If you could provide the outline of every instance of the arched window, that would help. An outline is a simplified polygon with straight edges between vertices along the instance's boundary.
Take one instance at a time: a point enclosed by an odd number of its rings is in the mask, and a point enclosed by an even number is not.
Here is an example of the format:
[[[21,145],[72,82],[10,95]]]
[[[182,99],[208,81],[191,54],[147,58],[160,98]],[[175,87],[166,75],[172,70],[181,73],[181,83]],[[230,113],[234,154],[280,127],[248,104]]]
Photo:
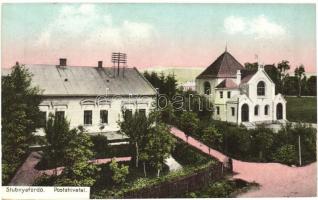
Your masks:
[[[269,111],[269,105],[266,105],[264,108],[264,115],[268,115]]]
[[[254,108],[254,115],[257,116],[258,116],[259,112],[259,106],[257,104]]]
[[[276,106],[276,116],[277,120],[283,119],[283,107],[281,103],[278,103]]]
[[[265,96],[265,85],[264,81],[260,81],[257,85],[257,95],[260,96]]]
[[[204,94],[209,95],[211,92],[211,88],[210,83],[206,81],[205,83],[204,81]]]

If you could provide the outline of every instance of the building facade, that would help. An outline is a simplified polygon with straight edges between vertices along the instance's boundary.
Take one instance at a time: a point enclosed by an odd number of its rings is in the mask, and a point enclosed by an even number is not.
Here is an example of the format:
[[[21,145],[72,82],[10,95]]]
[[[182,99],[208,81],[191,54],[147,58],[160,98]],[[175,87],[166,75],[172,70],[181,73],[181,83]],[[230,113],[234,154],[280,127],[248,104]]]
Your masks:
[[[117,69],[109,67],[103,67],[102,62],[98,62],[98,66],[92,67],[66,66],[66,59],[60,59],[59,65],[24,65],[32,75],[32,85],[38,87],[41,91],[43,100],[39,107],[43,115],[44,122],[48,119],[50,112],[58,117],[65,117],[70,123],[71,128],[82,126],[91,134],[104,134],[110,139],[119,139],[117,133],[119,130],[118,121],[123,120],[123,112],[130,114],[134,112],[141,112],[148,115],[155,103],[156,95],[156,91],[151,85],[136,68],[123,68]],[[9,70],[2,70],[2,75],[10,73]],[[39,129],[36,133],[43,135],[43,129]]]
[[[253,124],[280,121],[282,122],[286,120],[286,101],[282,95],[275,93],[275,85],[274,83],[267,74],[262,66],[259,66],[257,71],[250,71],[245,69],[229,52],[226,51],[221,55],[196,78],[196,91],[210,99],[214,106],[213,119],[241,124],[240,123],[246,124],[253,123]]]

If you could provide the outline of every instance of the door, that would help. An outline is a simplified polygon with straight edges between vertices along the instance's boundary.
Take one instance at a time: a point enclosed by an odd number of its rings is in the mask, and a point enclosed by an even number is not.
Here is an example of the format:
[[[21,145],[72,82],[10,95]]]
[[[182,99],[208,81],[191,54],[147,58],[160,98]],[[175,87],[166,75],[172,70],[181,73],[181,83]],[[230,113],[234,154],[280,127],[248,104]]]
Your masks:
[[[277,120],[283,119],[283,107],[281,103],[278,103],[276,107],[276,116]]]
[[[249,108],[247,104],[243,104],[241,110],[241,118],[242,122],[248,122],[249,120]]]

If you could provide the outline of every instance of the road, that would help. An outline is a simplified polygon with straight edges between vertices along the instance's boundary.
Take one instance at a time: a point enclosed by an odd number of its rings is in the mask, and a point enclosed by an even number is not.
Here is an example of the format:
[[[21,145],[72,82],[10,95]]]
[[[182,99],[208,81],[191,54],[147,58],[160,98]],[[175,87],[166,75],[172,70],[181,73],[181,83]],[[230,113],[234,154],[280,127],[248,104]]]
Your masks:
[[[246,192],[238,197],[308,197],[317,196],[317,173],[316,171],[317,167],[316,162],[303,167],[289,167],[289,166],[277,163],[261,163],[245,162],[233,159],[233,170],[235,174],[232,178],[235,179],[241,179],[248,182],[257,182],[261,187]],[[222,162],[228,157],[217,150],[211,149],[199,141],[189,136],[186,136],[184,132],[174,127],[171,127],[170,132],[177,137],[188,143],[190,145],[196,148]]]

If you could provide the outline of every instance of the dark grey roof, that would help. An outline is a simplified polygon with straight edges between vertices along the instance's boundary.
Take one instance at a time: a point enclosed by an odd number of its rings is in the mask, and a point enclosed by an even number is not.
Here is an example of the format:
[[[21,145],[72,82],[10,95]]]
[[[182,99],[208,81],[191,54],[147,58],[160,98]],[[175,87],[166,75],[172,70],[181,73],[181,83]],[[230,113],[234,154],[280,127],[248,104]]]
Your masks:
[[[32,80],[32,84],[44,90],[42,95],[49,96],[90,96],[105,95],[108,87],[108,95],[155,95],[156,91],[152,85],[143,77],[136,68],[125,68],[124,73],[122,69],[119,76],[113,77],[114,69],[109,67],[97,68],[99,67],[83,67],[67,66],[45,65],[24,65],[33,75]],[[8,70],[2,68],[2,75],[8,74]]]
[[[216,88],[223,89],[237,89],[238,87],[238,86],[235,82],[230,79],[227,78],[225,79],[216,86]]]
[[[255,71],[245,70],[241,70],[241,84],[247,83],[252,77],[256,74],[257,70]]]
[[[236,77],[237,70],[241,70],[245,68],[228,52],[226,51],[222,54],[209,66],[197,77],[198,79],[203,78],[232,78]]]

